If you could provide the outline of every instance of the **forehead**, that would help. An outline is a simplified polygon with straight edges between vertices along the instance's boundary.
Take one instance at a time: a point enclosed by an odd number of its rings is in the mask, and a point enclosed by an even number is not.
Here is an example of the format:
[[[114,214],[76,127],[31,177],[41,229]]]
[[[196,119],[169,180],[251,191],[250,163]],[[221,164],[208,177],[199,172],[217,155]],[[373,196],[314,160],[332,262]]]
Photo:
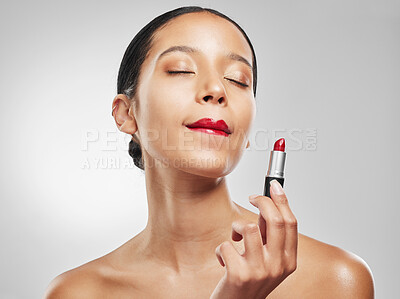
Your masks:
[[[244,57],[252,63],[252,53],[248,42],[238,28],[231,22],[223,18],[207,12],[196,12],[179,16],[171,20],[163,27],[157,30],[154,36],[152,47],[149,52],[149,56],[156,56],[164,50],[172,46],[191,46],[200,49],[204,54],[208,55],[215,54],[219,52],[233,52]]]

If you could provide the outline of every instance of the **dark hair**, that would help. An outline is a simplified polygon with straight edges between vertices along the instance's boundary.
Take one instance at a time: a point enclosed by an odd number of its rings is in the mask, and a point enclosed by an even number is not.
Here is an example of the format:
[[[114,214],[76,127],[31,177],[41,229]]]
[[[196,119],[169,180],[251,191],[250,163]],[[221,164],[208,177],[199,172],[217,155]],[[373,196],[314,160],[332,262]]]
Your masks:
[[[231,22],[239,29],[246,39],[251,49],[253,57],[253,90],[254,96],[256,96],[257,76],[257,68],[255,52],[251,42],[244,30],[234,21],[227,16],[215,10],[208,8],[204,8],[197,6],[185,6],[169,11],[155,18],[138,32],[128,46],[123,57],[118,74],[117,91],[118,94],[125,94],[130,100],[135,96],[138,84],[141,67],[152,45],[152,43],[155,32],[170,21],[178,16],[189,13],[200,12],[208,12],[223,18]],[[141,146],[139,141],[133,133],[129,146],[129,153],[133,160],[135,165],[144,171],[144,164]]]

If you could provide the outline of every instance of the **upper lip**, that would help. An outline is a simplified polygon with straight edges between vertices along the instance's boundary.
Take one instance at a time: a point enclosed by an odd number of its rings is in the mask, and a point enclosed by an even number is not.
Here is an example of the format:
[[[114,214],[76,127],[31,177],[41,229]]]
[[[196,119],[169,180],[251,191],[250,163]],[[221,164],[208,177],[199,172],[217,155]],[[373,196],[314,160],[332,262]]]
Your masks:
[[[215,121],[214,119],[210,118],[202,118],[193,123],[185,125],[190,128],[205,128],[218,130],[223,131],[228,134],[231,134],[231,131],[225,121],[221,119],[222,120]]]

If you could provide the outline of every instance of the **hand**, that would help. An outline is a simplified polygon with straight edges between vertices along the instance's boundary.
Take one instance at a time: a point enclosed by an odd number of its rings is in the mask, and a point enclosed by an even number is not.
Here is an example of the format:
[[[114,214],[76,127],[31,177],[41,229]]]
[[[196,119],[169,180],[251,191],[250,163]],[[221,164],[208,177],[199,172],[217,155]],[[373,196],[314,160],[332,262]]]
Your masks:
[[[250,196],[249,200],[251,204],[258,208],[260,212],[258,225],[252,222],[236,221],[232,223],[232,239],[237,242],[244,238],[245,253],[239,254],[230,241],[225,241],[216,248],[216,255],[221,265],[226,268],[225,274],[219,283],[209,299],[250,299],[264,299],[285,279],[297,269],[297,248],[298,240],[297,221],[290,208],[285,194],[279,182],[274,179],[271,183],[271,198],[264,196]]]

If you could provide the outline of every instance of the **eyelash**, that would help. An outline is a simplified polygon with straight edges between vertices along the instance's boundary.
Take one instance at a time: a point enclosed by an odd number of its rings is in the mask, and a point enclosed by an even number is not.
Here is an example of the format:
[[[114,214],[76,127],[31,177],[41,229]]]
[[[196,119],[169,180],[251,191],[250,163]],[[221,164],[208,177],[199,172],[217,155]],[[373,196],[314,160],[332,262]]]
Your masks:
[[[226,78],[228,80],[234,83],[239,85],[240,86],[244,87],[248,87],[250,86],[246,84],[232,79]]]
[[[195,72],[187,71],[167,71],[168,74],[191,74]],[[248,87],[250,86],[246,84],[232,79],[226,78],[228,80],[242,87]]]
[[[174,74],[185,73],[193,73],[195,72],[187,71],[166,71],[170,74]]]

